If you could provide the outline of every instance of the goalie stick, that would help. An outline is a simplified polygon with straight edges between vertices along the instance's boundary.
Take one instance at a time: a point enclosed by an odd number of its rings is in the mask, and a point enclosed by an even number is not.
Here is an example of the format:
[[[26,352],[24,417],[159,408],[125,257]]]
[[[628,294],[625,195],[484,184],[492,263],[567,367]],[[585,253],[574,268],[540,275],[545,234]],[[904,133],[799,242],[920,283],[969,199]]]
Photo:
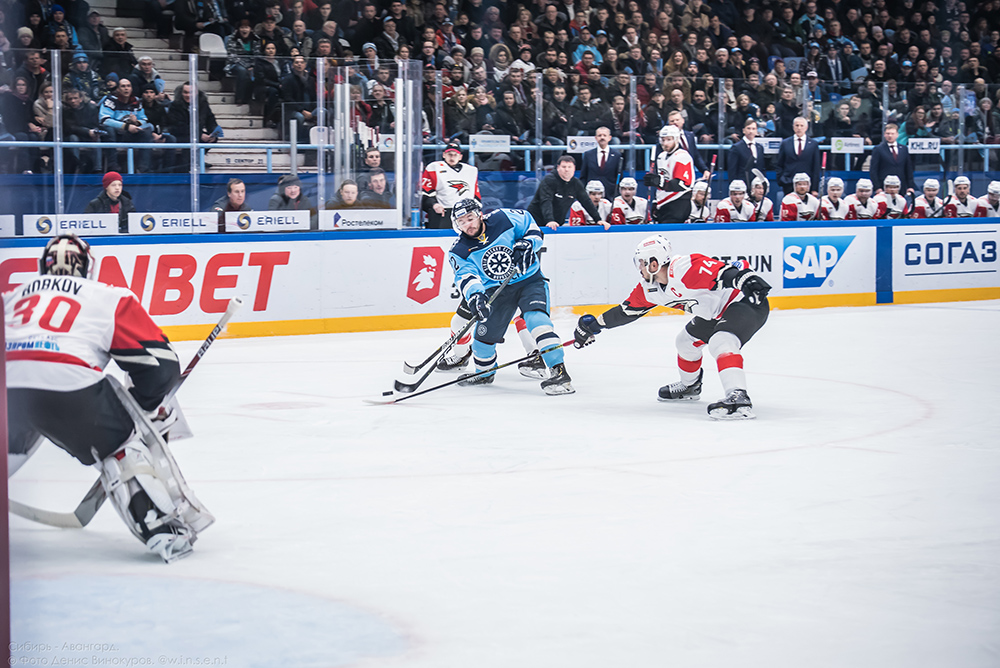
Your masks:
[[[448,352],[455,342],[459,341],[479,320],[473,318],[458,332],[453,335],[423,362],[416,367],[412,367],[404,362],[404,372],[409,368],[415,368],[415,372],[433,360],[433,364],[429,365],[427,369],[415,382],[407,383],[397,380],[393,383],[395,391],[406,393],[412,393],[424,382],[436,366],[438,361]],[[489,298],[486,304],[492,304],[497,297],[507,286],[513,277],[515,272],[511,272]]]
[[[18,516],[31,521],[59,528],[83,528],[91,521],[106,500],[106,493],[99,478],[90,488],[75,510],[69,513],[61,513],[37,508],[9,499],[9,511]],[[242,305],[242,298],[234,297],[230,301],[224,314],[181,374],[177,384],[170,390],[161,403],[165,404],[170,401],[212,344],[225,328],[231,318]]]
[[[406,394],[402,397],[390,399],[363,399],[364,402],[374,405],[386,405],[398,403],[407,399],[426,394],[455,384],[461,381],[495,372],[501,369],[533,359],[554,350],[572,345],[575,340],[571,340],[556,345],[550,346],[522,357],[483,371],[461,376],[455,379],[421,391]]]

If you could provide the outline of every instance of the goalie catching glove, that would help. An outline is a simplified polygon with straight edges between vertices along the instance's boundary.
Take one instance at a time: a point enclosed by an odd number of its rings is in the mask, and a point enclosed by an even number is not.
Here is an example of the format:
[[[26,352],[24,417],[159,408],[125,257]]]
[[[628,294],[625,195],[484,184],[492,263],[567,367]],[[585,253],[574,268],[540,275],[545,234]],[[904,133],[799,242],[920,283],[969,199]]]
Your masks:
[[[597,318],[591,315],[583,315],[579,320],[574,332],[575,341],[573,345],[577,348],[582,348],[592,343],[596,340],[596,336],[603,328]]]
[[[491,307],[485,294],[481,292],[477,292],[468,298],[468,306],[477,321],[485,321],[489,318],[491,311]]]
[[[532,242],[528,239],[520,239],[512,246],[512,261],[515,268],[521,275],[526,274],[535,261],[535,254]]]

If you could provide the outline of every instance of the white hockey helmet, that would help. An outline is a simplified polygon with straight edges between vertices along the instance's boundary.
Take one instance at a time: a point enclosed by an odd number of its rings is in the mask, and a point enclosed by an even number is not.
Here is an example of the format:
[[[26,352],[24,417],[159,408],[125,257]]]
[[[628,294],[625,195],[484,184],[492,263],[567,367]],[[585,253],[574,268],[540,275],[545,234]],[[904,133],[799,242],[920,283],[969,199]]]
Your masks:
[[[586,191],[591,194],[591,192],[605,194],[605,189],[604,184],[598,180],[592,180],[587,183],[586,187]]]
[[[970,179],[966,176],[958,176],[954,181],[954,186],[963,185],[971,187],[971,183]]]
[[[751,183],[751,188],[755,188],[759,185],[765,187],[765,191],[767,188],[767,180],[760,177],[755,177]]]
[[[844,189],[844,183],[842,179],[838,177],[832,177],[827,184],[827,188],[828,192],[834,188]]]
[[[93,265],[89,244],[74,234],[64,234],[53,237],[46,245],[42,256],[39,261],[39,273],[44,275],[71,276],[82,278],[89,278]]]
[[[742,180],[738,179],[731,182],[729,189],[729,193],[746,193],[746,183]]]
[[[637,182],[635,178],[629,177],[625,177],[620,181],[619,186],[620,189],[629,188],[633,189],[637,189]]]
[[[694,183],[692,189],[693,192],[698,192],[702,191],[707,192],[709,188],[708,182],[703,180],[699,180]]]
[[[856,191],[861,191],[865,190],[869,191],[873,190],[873,184],[871,180],[866,178],[862,178],[857,181],[856,186]]]
[[[667,125],[663,126],[659,132],[659,136],[661,139],[666,137],[680,138],[680,130],[675,125]]]
[[[927,189],[936,190],[940,190],[940,184],[938,180],[933,178],[929,178],[925,180],[923,186],[923,190],[929,190]]]
[[[667,238],[660,234],[655,234],[644,239],[637,245],[634,255],[634,263],[641,276],[644,267],[648,267],[652,260],[656,260],[660,268],[661,267],[668,264],[672,255],[672,250],[670,242]]]
[[[801,182],[811,183],[811,179],[807,173],[796,173],[793,179],[793,185]]]
[[[473,212],[477,213],[481,213],[482,207],[480,203],[476,199],[470,198],[459,200],[452,209],[451,215],[453,228],[459,234],[463,233],[458,223],[459,218]]]
[[[991,181],[989,185],[987,190],[988,194],[1000,195],[1000,181]]]
[[[884,187],[901,187],[901,181],[898,176],[889,174],[885,177],[884,182]]]

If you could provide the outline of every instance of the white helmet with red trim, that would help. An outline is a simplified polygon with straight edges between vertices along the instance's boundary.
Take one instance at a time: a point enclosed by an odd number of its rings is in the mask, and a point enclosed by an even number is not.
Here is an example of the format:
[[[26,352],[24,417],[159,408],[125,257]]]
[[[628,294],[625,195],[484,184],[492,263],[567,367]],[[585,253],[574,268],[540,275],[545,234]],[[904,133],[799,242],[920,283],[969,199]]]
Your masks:
[[[93,257],[88,243],[74,234],[55,235],[47,244],[39,261],[39,273],[44,275],[71,276],[82,278],[89,278],[93,267]]]
[[[657,261],[656,272],[661,267],[668,264],[672,255],[672,249],[670,241],[662,235],[656,234],[643,239],[638,245],[634,254],[634,263],[641,276],[644,268],[649,272],[648,268],[653,260]],[[653,283],[652,275],[648,283]]]

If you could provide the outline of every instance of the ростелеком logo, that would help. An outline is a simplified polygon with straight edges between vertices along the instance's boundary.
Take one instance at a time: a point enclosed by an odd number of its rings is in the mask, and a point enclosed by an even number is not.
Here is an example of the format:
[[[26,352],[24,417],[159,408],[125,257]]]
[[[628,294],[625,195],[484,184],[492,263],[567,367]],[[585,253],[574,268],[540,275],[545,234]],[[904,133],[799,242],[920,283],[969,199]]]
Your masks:
[[[784,242],[783,263],[783,288],[810,288],[821,287],[832,272],[854,239],[853,236],[805,237],[785,237]]]
[[[141,219],[141,228],[146,232],[152,232],[156,226],[156,222],[154,217],[150,214],[144,214]]]
[[[238,217],[237,222],[237,226],[242,230],[247,230],[251,225],[251,217],[246,213],[241,213]]]
[[[53,224],[52,220],[49,217],[43,216],[38,218],[36,222],[36,228],[39,233],[43,235],[49,234],[52,230]]]

